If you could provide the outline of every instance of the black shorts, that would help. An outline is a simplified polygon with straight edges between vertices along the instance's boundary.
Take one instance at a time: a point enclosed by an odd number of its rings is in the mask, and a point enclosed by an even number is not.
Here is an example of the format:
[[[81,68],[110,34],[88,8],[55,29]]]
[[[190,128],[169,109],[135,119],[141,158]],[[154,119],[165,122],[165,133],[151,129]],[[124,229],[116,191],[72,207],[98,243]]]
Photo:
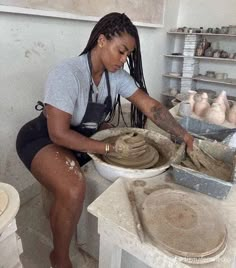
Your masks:
[[[48,133],[47,122],[46,118],[42,112],[38,117],[25,124],[20,130],[17,136],[16,145],[16,149],[19,157],[26,167],[30,170],[31,164],[34,157],[38,151],[47,145],[53,144],[50,138]],[[82,166],[92,159],[85,153],[78,152],[72,151],[76,157],[81,167]]]

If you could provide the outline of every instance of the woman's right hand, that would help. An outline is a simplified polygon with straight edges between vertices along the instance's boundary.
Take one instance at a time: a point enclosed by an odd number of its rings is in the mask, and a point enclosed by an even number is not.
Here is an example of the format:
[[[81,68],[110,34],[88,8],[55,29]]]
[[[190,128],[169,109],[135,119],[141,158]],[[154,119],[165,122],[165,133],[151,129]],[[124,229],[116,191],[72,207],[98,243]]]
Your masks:
[[[145,140],[138,141],[133,143],[128,143],[127,140],[133,137],[134,133],[129,133],[131,134],[124,135],[119,137],[116,141],[114,146],[114,150],[115,152],[108,154],[115,156],[119,158],[126,158],[130,157],[134,158],[139,156],[145,153],[147,146],[145,142]]]

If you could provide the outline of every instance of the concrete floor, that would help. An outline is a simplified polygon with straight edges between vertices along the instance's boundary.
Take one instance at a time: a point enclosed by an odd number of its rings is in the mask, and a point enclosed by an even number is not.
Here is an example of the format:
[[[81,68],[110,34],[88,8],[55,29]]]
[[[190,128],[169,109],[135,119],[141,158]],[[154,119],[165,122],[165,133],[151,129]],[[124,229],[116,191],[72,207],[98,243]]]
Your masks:
[[[49,222],[44,213],[43,209],[40,195],[38,195],[32,199],[22,206],[19,211],[16,218],[18,230],[16,231],[21,238],[23,246],[23,252],[21,256],[21,260],[24,268],[50,268],[49,253],[52,248],[52,238],[49,226]],[[97,262],[76,246],[75,235],[71,244],[70,253],[71,258],[73,263],[73,268],[97,268],[98,266]]]

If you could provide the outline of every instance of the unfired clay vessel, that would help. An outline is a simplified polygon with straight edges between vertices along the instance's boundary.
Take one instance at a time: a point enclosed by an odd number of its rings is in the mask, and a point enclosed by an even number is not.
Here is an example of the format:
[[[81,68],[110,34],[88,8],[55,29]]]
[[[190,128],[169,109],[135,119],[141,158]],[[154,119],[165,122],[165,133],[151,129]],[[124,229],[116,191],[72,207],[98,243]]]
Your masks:
[[[227,120],[231,123],[235,124],[236,126],[236,102],[234,102],[232,107],[230,109],[227,116]]]
[[[220,124],[224,123],[225,119],[225,113],[222,109],[220,104],[218,103],[213,103],[209,109],[208,110],[205,117],[206,121],[207,121],[214,124]]]
[[[150,144],[148,142],[143,135],[139,134],[138,134],[134,132],[132,137],[131,137],[125,141],[128,144],[134,144],[135,142],[139,142],[143,141],[145,142],[147,147],[145,152],[142,155],[133,157],[131,156],[123,157],[119,157],[119,155],[103,155],[102,158],[105,162],[113,165],[122,166],[120,167],[137,168],[142,169],[151,168],[156,165],[159,159],[159,154],[156,148]],[[118,136],[114,138],[107,138],[106,141],[112,143],[112,141],[117,140]],[[119,136],[124,136],[127,134],[123,134]]]
[[[229,109],[229,105],[226,94],[226,91],[222,90],[224,91],[221,91],[221,92],[215,100],[214,102],[220,104],[221,107],[224,112],[227,112]]]
[[[207,114],[206,113],[210,107],[210,104],[208,102],[208,97],[207,92],[206,94],[205,92],[201,94],[201,98],[200,100],[195,102],[194,109],[194,113],[199,116],[202,117],[203,117]]]
[[[190,103],[191,107],[192,112],[193,111],[195,102],[194,97],[197,92],[192,90],[190,90],[188,91],[189,95],[188,100],[186,100]]]

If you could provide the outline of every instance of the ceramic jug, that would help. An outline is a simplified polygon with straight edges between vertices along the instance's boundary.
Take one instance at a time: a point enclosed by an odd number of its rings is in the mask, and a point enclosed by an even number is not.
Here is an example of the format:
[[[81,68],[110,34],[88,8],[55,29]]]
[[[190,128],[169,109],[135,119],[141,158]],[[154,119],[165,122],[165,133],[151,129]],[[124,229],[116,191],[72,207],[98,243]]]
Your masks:
[[[195,101],[194,97],[197,92],[193,90],[189,90],[188,93],[189,94],[187,102],[188,101],[190,103],[191,107],[191,111],[193,111],[194,107]]]
[[[207,93],[203,92],[201,95],[201,96],[200,100],[196,101],[194,107],[194,113],[199,116],[202,117],[203,117],[207,114],[206,113],[210,107],[210,105],[208,101],[208,97]]]
[[[227,115],[227,121],[229,121],[229,122],[234,124],[235,126],[236,124],[236,102],[233,102],[233,106],[229,109],[229,111]]]
[[[229,110],[229,103],[227,99],[226,93],[227,92],[223,90],[214,101],[214,103],[216,103],[220,104],[221,107],[224,112],[228,112]]]
[[[218,103],[213,103],[206,113],[205,118],[207,122],[220,125],[221,124],[223,124],[225,120],[225,113],[222,109],[220,104]]]

